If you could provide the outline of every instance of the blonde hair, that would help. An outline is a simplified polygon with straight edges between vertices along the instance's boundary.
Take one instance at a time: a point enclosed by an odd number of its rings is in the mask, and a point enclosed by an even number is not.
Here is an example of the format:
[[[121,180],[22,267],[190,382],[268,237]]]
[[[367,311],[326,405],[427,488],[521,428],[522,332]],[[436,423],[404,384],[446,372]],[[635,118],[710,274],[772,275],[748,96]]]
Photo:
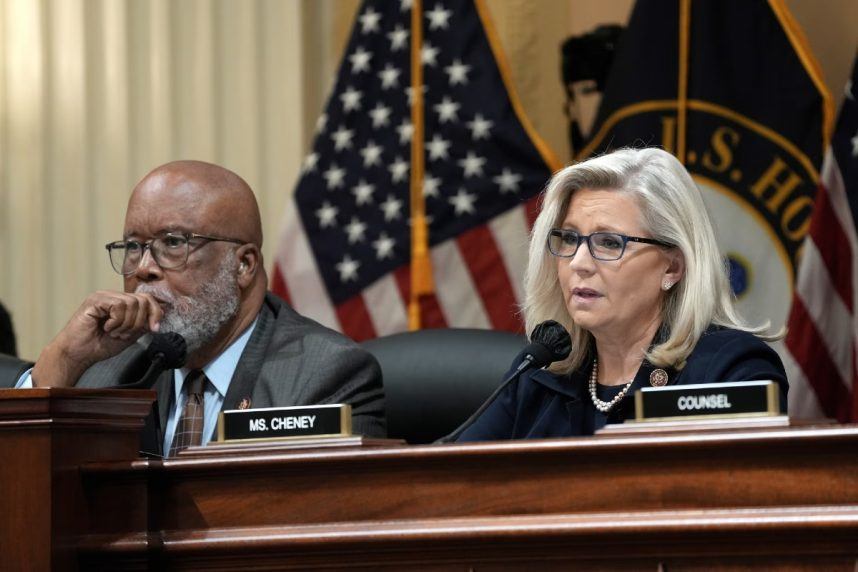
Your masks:
[[[573,351],[567,359],[552,366],[552,372],[567,373],[580,367],[586,359],[593,341],[590,333],[574,323],[569,315],[558,279],[557,260],[547,249],[546,242],[549,230],[560,226],[567,213],[572,195],[580,189],[612,190],[633,196],[641,210],[643,226],[653,238],[676,245],[685,259],[685,274],[665,295],[662,311],[662,324],[667,327],[668,337],[650,349],[645,356],[650,363],[660,367],[682,368],[703,332],[711,324],[747,331],[767,340],[776,339],[782,335],[763,336],[770,324],[754,327],[746,324],[736,311],[726,265],[720,254],[711,222],[699,190],[682,164],[668,152],[655,148],[640,149],[623,149],[564,168],[553,176],[543,194],[541,210],[532,229],[525,283],[524,319],[528,333],[542,321],[553,319],[564,325],[571,333]]]

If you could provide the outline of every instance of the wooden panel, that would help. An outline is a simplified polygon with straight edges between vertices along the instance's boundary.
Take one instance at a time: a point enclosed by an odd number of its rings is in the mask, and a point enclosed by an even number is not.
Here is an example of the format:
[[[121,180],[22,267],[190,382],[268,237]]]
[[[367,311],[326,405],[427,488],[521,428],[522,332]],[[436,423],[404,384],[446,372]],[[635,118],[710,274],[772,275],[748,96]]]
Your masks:
[[[118,499],[129,482],[149,480],[150,538],[157,537],[155,553],[170,567],[189,570],[240,566],[255,569],[381,569],[508,570],[538,565],[540,569],[657,569],[660,563],[668,570],[850,569],[858,550],[858,427],[774,428],[682,434],[621,435],[580,439],[457,445],[315,450],[264,449],[247,454],[188,455],[175,460],[87,465],[83,481],[91,499]],[[124,562],[147,546],[138,532],[123,529],[115,512],[101,514],[100,534],[86,539],[85,562],[94,567]],[[133,511],[136,502],[125,493],[120,513]]]

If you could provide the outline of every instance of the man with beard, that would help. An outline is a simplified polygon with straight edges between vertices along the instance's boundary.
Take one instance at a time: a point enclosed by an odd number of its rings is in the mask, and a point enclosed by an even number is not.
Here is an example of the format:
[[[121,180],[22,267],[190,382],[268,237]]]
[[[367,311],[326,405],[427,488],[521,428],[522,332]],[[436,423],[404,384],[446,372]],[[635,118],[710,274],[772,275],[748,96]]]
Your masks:
[[[89,296],[50,344],[43,350],[28,379],[18,385],[108,387],[138,382],[149,364],[144,354],[149,333],[177,332],[186,339],[188,355],[184,368],[164,372],[151,386],[158,392],[159,427],[163,428],[163,452],[173,454],[188,444],[179,442],[180,420],[190,400],[198,413],[204,410],[201,445],[211,440],[220,410],[349,402],[352,407],[354,432],[372,437],[385,435],[384,401],[380,370],[374,358],[347,338],[300,315],[280,299],[267,291],[267,279],[260,250],[263,238],[258,207],[251,189],[238,175],[216,165],[194,161],[177,161],[154,169],[135,188],[128,203],[123,239],[107,245],[113,268],[124,277],[124,292],[98,291]]]

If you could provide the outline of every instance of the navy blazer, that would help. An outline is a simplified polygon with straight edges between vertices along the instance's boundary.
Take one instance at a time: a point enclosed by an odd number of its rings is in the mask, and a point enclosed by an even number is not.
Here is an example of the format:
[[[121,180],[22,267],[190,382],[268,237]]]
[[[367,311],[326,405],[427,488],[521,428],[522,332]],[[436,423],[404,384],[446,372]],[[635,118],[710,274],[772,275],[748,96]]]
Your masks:
[[[637,389],[650,386],[649,376],[656,367],[644,360],[627,395],[606,415],[599,412],[593,406],[588,387],[592,363],[591,357],[578,370],[567,375],[560,375],[544,370],[533,370],[525,373],[516,381],[509,384],[489,407],[456,441],[468,441],[562,437],[591,435],[607,423],[619,423],[634,415],[634,401],[632,396]],[[764,342],[752,334],[726,328],[710,327],[701,337],[681,371],[667,368],[669,385],[756,380],[774,380],[780,385],[781,411],[786,411],[787,380],[783,365],[777,353]],[[517,365],[523,357],[520,353],[512,365]]]

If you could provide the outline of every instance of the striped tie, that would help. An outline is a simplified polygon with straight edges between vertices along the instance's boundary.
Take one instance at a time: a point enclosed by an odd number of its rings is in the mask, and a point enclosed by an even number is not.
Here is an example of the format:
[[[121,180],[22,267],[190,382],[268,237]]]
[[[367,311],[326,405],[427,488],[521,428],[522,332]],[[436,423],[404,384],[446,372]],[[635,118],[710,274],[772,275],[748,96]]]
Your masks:
[[[184,381],[184,390],[187,395],[186,402],[179,420],[169,453],[169,457],[174,457],[179,452],[192,445],[201,445],[204,420],[204,389],[207,378],[202,370],[192,370]]]

